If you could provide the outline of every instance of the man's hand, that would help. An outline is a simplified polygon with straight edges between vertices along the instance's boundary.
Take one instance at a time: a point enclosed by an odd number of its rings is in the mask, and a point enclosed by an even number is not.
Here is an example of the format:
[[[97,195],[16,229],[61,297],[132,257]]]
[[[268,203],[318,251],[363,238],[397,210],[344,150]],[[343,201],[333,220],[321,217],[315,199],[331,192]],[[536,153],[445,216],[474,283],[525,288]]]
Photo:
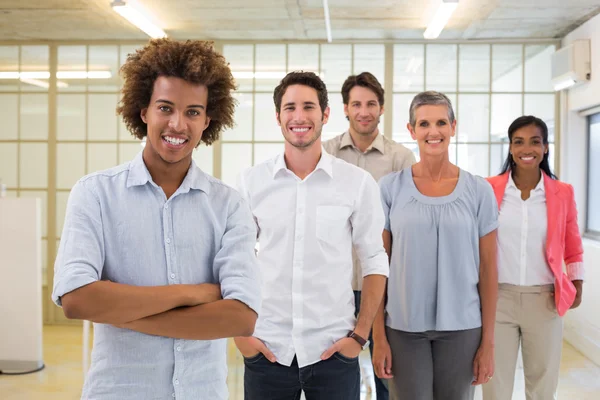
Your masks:
[[[272,363],[276,362],[277,360],[273,353],[269,350],[261,340],[255,337],[235,337],[234,341],[238,349],[242,355],[246,358],[251,358],[261,353]]]
[[[391,349],[387,340],[374,341],[372,361],[376,375],[382,379],[389,379],[393,378],[392,369],[392,356]]]
[[[348,358],[354,358],[358,357],[362,349],[359,343],[355,339],[346,337],[341,339],[336,342],[328,349],[321,355],[321,360],[326,360],[330,358],[334,353],[338,352],[342,355]]]
[[[574,280],[572,282],[577,290],[575,298],[573,303],[570,308],[570,309],[574,309],[578,307],[581,303],[582,299],[582,291],[583,281],[581,280]]]

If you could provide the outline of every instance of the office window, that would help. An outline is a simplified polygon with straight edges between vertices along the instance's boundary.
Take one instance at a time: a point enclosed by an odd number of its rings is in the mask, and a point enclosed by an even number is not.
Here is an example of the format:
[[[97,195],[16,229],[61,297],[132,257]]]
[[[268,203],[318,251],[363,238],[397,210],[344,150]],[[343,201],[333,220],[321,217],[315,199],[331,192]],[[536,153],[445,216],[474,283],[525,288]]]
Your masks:
[[[600,112],[589,117],[589,121],[588,166],[587,210],[587,232],[600,237],[600,207],[597,205],[600,204],[600,117]]]

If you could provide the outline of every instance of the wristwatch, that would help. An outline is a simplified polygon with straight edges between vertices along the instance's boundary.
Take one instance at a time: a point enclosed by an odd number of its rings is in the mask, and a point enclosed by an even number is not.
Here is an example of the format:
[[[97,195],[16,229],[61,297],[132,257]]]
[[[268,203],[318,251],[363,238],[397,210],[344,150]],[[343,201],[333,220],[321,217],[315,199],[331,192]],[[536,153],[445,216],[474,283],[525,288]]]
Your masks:
[[[353,331],[352,331],[348,333],[347,337],[351,338],[358,342],[362,349],[364,350],[369,346],[370,342],[370,341],[365,339]]]

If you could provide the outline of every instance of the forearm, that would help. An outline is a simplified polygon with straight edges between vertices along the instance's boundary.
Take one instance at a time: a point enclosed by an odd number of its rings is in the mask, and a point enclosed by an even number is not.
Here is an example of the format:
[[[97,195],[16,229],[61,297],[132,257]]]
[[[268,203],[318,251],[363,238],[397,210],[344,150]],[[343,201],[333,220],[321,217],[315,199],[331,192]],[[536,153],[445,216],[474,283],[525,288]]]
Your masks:
[[[479,295],[481,300],[482,320],[482,343],[494,345],[494,330],[495,324],[498,293],[498,276],[495,263],[492,265],[481,265],[480,270]]]
[[[387,278],[382,275],[369,275],[364,277],[363,282],[361,298],[360,311],[355,329],[355,332],[359,335],[364,338],[368,337],[376,315],[379,308],[382,302],[384,292]]]
[[[99,323],[116,324],[129,322],[193,303],[193,300],[190,295],[192,285],[175,285],[144,287],[128,285],[105,281],[98,281],[82,287],[64,295],[61,299],[64,312],[67,318],[88,320]],[[199,292],[203,290],[201,285],[195,285],[194,291]],[[209,284],[205,287],[209,290]]]
[[[376,313],[373,323],[372,332],[373,341],[376,342],[383,341],[381,340],[387,341],[387,338],[385,330],[385,316],[386,294],[386,289],[384,286],[384,294]]]
[[[151,335],[180,339],[197,340],[211,340],[230,337],[243,336],[252,336],[257,318],[257,314],[245,304],[236,300],[221,300],[211,303],[190,307],[181,308],[172,310],[118,326],[128,329]]]

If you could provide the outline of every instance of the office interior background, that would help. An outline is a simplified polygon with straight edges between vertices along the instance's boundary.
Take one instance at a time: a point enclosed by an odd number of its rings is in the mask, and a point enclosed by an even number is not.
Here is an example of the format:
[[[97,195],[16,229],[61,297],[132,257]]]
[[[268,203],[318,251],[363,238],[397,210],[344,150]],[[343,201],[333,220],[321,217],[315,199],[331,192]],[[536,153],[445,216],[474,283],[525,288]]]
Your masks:
[[[466,171],[483,176],[497,174],[508,152],[507,127],[516,117],[528,113],[542,118],[549,126],[551,165],[560,179],[574,185],[584,243],[586,278],[582,305],[565,316],[565,339],[587,366],[575,378],[590,391],[565,398],[600,399],[600,126],[600,3],[596,0],[461,0],[438,38],[425,40],[423,34],[442,0],[372,0],[221,0],[217,2],[189,0],[141,0],[125,2],[140,9],[173,39],[211,39],[228,60],[238,84],[235,128],[224,133],[220,141],[210,147],[200,146],[193,155],[202,170],[233,185],[240,170],[270,158],[283,150],[283,138],[275,119],[272,91],[287,71],[306,70],[318,72],[328,86],[331,111],[330,121],[323,129],[324,140],[347,131],[340,89],[347,75],[368,71],[376,76],[385,88],[385,111],[380,124],[380,133],[412,149],[418,158],[418,149],[406,129],[409,103],[415,94],[426,89],[445,92],[453,102],[458,122],[457,133],[451,146],[451,160]],[[35,197],[41,199],[41,294],[44,331],[75,325],[64,334],[81,354],[80,324],[65,319],[61,310],[51,303],[53,267],[70,189],[81,176],[131,160],[142,148],[140,141],[129,134],[115,112],[121,85],[119,69],[129,54],[146,43],[149,36],[116,13],[108,0],[1,0],[0,7],[0,176],[8,197]],[[591,78],[577,86],[555,91],[552,68],[554,52],[581,40],[589,40]],[[0,376],[0,398],[56,398],[50,394],[28,397],[8,381],[9,377]],[[81,375],[62,384],[58,373],[52,377],[55,388],[83,384]],[[0,320],[0,331],[11,329]],[[3,302],[1,309],[14,306]]]

